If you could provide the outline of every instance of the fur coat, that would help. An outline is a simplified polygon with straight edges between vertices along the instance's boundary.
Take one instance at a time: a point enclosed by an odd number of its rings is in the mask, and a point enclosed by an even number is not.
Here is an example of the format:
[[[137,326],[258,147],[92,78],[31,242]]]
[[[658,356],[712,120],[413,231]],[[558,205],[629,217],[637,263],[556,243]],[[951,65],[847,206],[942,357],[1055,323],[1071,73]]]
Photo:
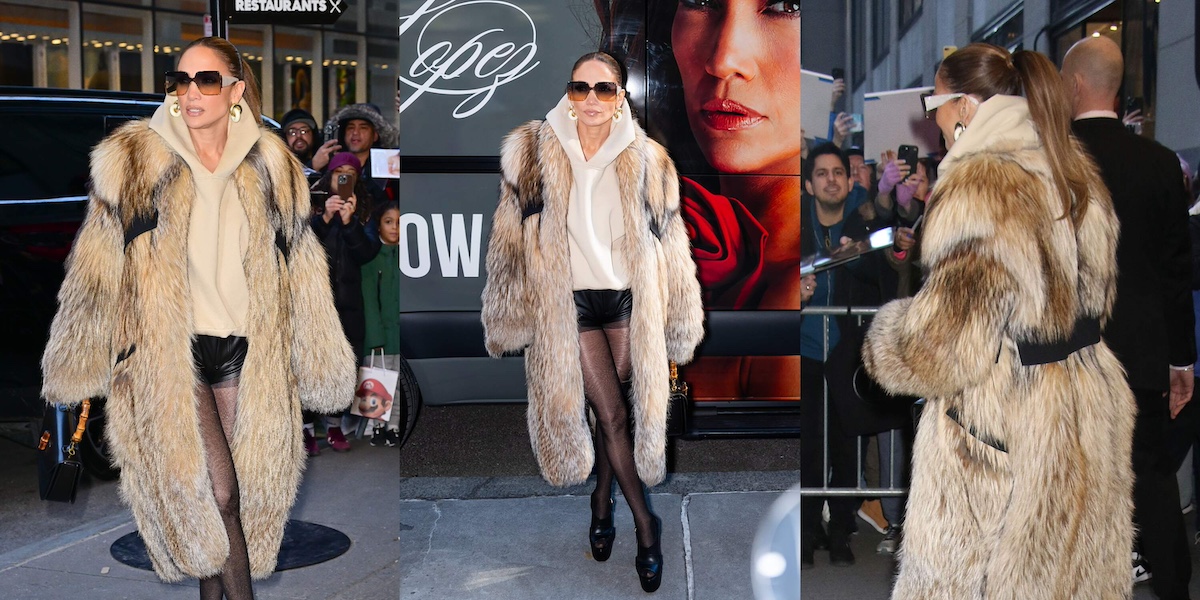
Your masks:
[[[505,138],[501,153],[502,182],[487,252],[487,281],[483,294],[482,316],[488,353],[495,357],[524,350],[529,403],[527,418],[531,443],[545,480],[560,487],[585,481],[593,468],[594,452],[585,412],[576,309],[573,297],[566,216],[573,179],[571,162],[548,122],[532,120],[516,129]],[[679,179],[667,152],[637,127],[635,139],[613,162],[621,192],[625,236],[623,249],[634,302],[629,326],[632,363],[631,417],[634,424],[634,453],[639,476],[649,486],[665,478],[665,436],[669,385],[668,360],[687,363],[703,336],[703,314],[700,289],[685,227],[679,212]],[[542,211],[523,219],[523,213],[540,203]]]
[[[43,396],[52,404],[74,405],[86,398],[107,396],[107,436],[116,465],[121,468],[120,495],[130,507],[157,573],[165,582],[219,573],[230,548],[215,500],[202,445],[194,389],[198,378],[192,355],[192,315],[187,252],[190,213],[196,196],[191,169],[144,120],[127,124],[100,143],[91,154],[92,187],[86,217],[73,245],[43,361]],[[350,403],[356,381],[355,362],[333,306],[325,254],[309,227],[310,199],[300,164],[277,136],[264,132],[231,178],[249,223],[249,238],[243,262],[250,299],[246,329],[248,348],[239,383],[236,422],[230,446],[238,477],[242,521],[254,578],[271,575],[306,459],[302,439],[300,406],[322,412],[338,412]]]
[[[917,430],[908,508],[894,598],[923,600],[981,598],[1107,600],[1131,595],[1129,551],[1132,546],[1131,443],[1136,408],[1119,362],[1103,341],[1078,350],[1056,363],[1022,365],[1017,343],[1050,343],[1068,338],[1078,317],[1108,319],[1115,296],[1117,222],[1108,193],[1093,165],[1088,176],[1089,205],[1078,229],[1067,219],[1023,97],[996,96],[982,104],[968,129],[947,155],[926,217],[921,252],[927,283],[914,297],[887,303],[873,320],[863,351],[867,370],[892,393],[926,397],[927,402]],[[984,440],[1007,447],[1003,452]]]

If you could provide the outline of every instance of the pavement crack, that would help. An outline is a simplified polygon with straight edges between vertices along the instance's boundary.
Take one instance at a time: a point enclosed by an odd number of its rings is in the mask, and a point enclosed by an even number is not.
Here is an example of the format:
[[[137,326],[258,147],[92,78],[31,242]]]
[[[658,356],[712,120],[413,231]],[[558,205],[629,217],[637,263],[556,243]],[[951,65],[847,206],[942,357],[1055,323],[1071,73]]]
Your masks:
[[[684,561],[687,585],[687,596],[688,600],[694,600],[694,575],[692,550],[690,524],[690,520],[688,512],[691,494],[683,495],[681,502],[681,513],[680,517],[682,526],[683,539]]]
[[[433,539],[436,532],[437,526],[442,516],[442,512],[439,505],[439,501],[433,501],[432,506],[436,516],[434,521],[431,526],[427,542],[427,547],[422,556],[422,562],[421,560],[422,569],[426,566],[428,557],[432,551]]]

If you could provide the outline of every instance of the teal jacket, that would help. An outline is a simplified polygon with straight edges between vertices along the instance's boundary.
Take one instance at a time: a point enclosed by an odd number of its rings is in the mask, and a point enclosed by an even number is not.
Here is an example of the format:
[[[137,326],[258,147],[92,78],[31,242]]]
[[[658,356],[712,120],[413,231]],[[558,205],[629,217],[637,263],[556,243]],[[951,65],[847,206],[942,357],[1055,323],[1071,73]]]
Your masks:
[[[362,284],[366,333],[364,341],[364,351],[368,356],[372,349],[382,347],[385,354],[391,355],[400,354],[399,315],[399,263],[398,246],[385,244],[374,259],[362,266]]]

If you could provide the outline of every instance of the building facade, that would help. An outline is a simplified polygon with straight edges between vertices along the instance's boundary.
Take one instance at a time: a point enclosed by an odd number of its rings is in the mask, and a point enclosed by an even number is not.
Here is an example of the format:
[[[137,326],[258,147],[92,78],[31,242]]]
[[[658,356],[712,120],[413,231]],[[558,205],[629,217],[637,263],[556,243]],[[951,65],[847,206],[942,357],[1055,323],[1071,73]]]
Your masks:
[[[205,33],[205,18],[210,0],[0,0],[0,85],[155,92],[164,92],[162,73],[172,69],[182,48]],[[261,84],[264,114],[277,118],[294,107],[311,111],[320,123],[341,105],[372,102],[387,114],[395,114],[396,67],[399,57],[397,30],[399,16],[397,0],[344,0],[345,12],[334,25],[288,27],[264,25],[230,25],[227,37],[247,60]]]
[[[861,111],[864,93],[933,85],[933,78],[946,46],[960,47],[980,40],[1013,49],[1028,49],[1045,53],[1058,65],[1069,46],[1086,36],[1108,36],[1122,46],[1126,60],[1125,80],[1121,96],[1122,110],[1141,107],[1146,117],[1143,133],[1185,156],[1194,166],[1200,161],[1200,119],[1196,118],[1196,106],[1200,106],[1200,90],[1195,69],[1196,7],[1195,0],[805,0],[803,56],[804,68],[828,74],[835,68],[845,68],[850,111]]]

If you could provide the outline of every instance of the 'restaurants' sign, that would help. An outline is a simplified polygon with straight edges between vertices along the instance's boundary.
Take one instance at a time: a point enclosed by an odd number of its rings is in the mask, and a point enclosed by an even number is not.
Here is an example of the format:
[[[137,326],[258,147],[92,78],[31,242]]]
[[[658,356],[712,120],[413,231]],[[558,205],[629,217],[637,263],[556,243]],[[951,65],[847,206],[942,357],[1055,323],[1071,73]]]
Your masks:
[[[348,7],[349,0],[223,0],[226,15],[230,23],[245,24],[281,24],[288,25],[311,24],[333,24]]]

